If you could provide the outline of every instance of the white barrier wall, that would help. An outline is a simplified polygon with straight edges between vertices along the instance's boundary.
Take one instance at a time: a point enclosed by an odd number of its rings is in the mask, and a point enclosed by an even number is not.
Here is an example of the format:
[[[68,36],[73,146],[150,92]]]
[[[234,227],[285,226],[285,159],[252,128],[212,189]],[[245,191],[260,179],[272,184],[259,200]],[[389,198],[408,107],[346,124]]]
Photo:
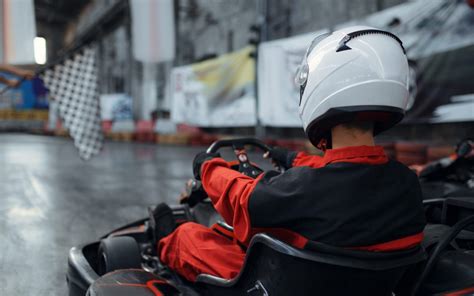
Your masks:
[[[308,45],[314,37],[325,31],[317,32],[269,42],[262,43],[259,48],[258,73],[258,90],[259,118],[263,126],[285,127],[301,127],[301,122],[298,113],[299,89],[294,82],[294,76]]]

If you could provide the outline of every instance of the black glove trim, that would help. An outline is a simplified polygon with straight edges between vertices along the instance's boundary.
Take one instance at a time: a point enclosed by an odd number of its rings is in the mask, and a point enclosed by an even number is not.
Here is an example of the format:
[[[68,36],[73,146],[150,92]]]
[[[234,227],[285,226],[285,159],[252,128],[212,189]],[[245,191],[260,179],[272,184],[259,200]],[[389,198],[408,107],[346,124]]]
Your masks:
[[[195,157],[193,161],[193,173],[196,180],[201,180],[201,170],[202,164],[207,161],[212,159],[221,157],[222,156],[218,153],[214,153],[200,152]]]
[[[285,148],[279,147],[273,147],[269,155],[277,164],[285,169],[289,169],[289,168],[293,167],[293,162],[296,157],[298,153],[299,152],[293,151],[291,151]]]
[[[298,154],[299,153],[295,151],[291,151],[288,153],[286,165],[286,169],[288,169],[292,167],[293,167],[293,163]]]

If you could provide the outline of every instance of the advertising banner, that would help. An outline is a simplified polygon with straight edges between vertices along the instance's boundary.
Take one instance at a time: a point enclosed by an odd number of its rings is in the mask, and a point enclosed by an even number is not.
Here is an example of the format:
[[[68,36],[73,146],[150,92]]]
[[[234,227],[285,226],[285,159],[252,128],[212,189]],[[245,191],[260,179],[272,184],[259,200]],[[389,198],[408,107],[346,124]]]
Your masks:
[[[366,23],[370,25],[383,28],[397,34],[404,43],[410,63],[411,77],[411,93],[413,100],[405,119],[406,123],[426,123],[474,121],[474,85],[471,80],[474,75],[474,15],[474,9],[465,1],[437,0],[418,0],[383,11],[367,18]]]
[[[171,75],[171,88],[172,98],[171,117],[174,122],[206,127],[251,126],[256,125],[256,111],[254,90],[255,76],[255,61],[250,55],[255,49],[249,46],[241,50],[212,59],[191,65],[174,68]]]
[[[474,84],[470,81],[474,75],[474,17],[474,9],[464,1],[438,0],[416,0],[376,13],[365,18],[336,26],[336,28],[354,25],[367,25],[393,32],[401,38],[407,51],[410,69],[410,100],[405,123],[426,123],[474,121]],[[262,43],[259,48],[259,63],[258,67],[259,117],[264,126],[295,127],[301,126],[298,114],[298,104],[299,92],[293,81],[296,70],[308,46],[313,38],[328,31],[323,30],[290,38]]]

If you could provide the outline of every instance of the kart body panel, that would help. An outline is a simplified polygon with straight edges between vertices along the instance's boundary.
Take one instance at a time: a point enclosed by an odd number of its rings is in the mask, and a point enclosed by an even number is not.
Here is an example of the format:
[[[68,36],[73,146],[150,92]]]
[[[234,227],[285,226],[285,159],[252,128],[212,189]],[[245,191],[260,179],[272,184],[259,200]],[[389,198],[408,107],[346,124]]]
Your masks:
[[[137,275],[137,270],[124,270],[113,275],[109,274],[100,277],[97,272],[98,257],[97,253],[99,241],[72,248],[69,255],[67,278],[70,296],[86,295],[88,288],[90,295],[122,295],[116,290],[121,288],[104,283],[118,278],[123,284],[125,279],[142,287],[136,291],[130,285],[126,288],[128,295],[156,295],[151,293],[157,289],[163,295],[288,295],[292,293],[296,295],[312,295],[317,291],[326,295],[340,295],[349,293],[353,295],[390,295],[398,280],[403,277],[416,280],[424,264],[425,253],[421,249],[405,256],[389,258],[375,257],[371,260],[358,258],[354,256],[341,256],[333,251],[330,247],[322,244],[314,250],[300,250],[264,234],[259,234],[254,237],[248,250],[245,264],[239,276],[231,280],[223,279],[209,275],[199,275],[196,283],[190,283],[176,275],[171,279],[147,272],[145,277]],[[466,290],[474,286],[474,255],[472,251],[463,252],[447,251],[441,258],[435,269],[426,281],[418,295],[432,295],[445,292]],[[127,229],[122,227],[110,233],[108,237],[127,235],[135,238],[139,243],[146,240],[145,219],[129,224]],[[430,225],[425,231],[427,239],[432,243],[425,243],[425,248],[429,250],[444,233],[451,228],[446,225]],[[474,244],[474,233],[466,231],[460,235],[461,243]],[[463,215],[474,214],[474,206],[469,213],[470,204],[463,208]],[[407,280],[403,287],[397,287],[403,291],[409,290],[413,283]],[[459,210],[459,203],[454,202],[458,208],[445,210],[445,212]],[[451,207],[452,199],[444,207]],[[340,279],[344,279],[344,284],[340,284]]]

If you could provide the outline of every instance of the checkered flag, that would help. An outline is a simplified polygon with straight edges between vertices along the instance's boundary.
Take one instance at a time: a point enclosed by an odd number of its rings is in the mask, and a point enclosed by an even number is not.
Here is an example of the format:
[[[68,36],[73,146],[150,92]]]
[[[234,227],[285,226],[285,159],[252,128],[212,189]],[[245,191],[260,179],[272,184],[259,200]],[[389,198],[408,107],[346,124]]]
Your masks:
[[[77,53],[63,63],[59,64],[48,70],[42,75],[42,79],[49,90],[53,99],[57,100],[59,108],[59,114],[74,141],[74,145],[78,150],[81,158],[87,160],[96,154],[100,152],[103,142],[103,136],[101,128],[100,109],[97,78],[97,68],[95,62],[95,49],[88,47]]]

